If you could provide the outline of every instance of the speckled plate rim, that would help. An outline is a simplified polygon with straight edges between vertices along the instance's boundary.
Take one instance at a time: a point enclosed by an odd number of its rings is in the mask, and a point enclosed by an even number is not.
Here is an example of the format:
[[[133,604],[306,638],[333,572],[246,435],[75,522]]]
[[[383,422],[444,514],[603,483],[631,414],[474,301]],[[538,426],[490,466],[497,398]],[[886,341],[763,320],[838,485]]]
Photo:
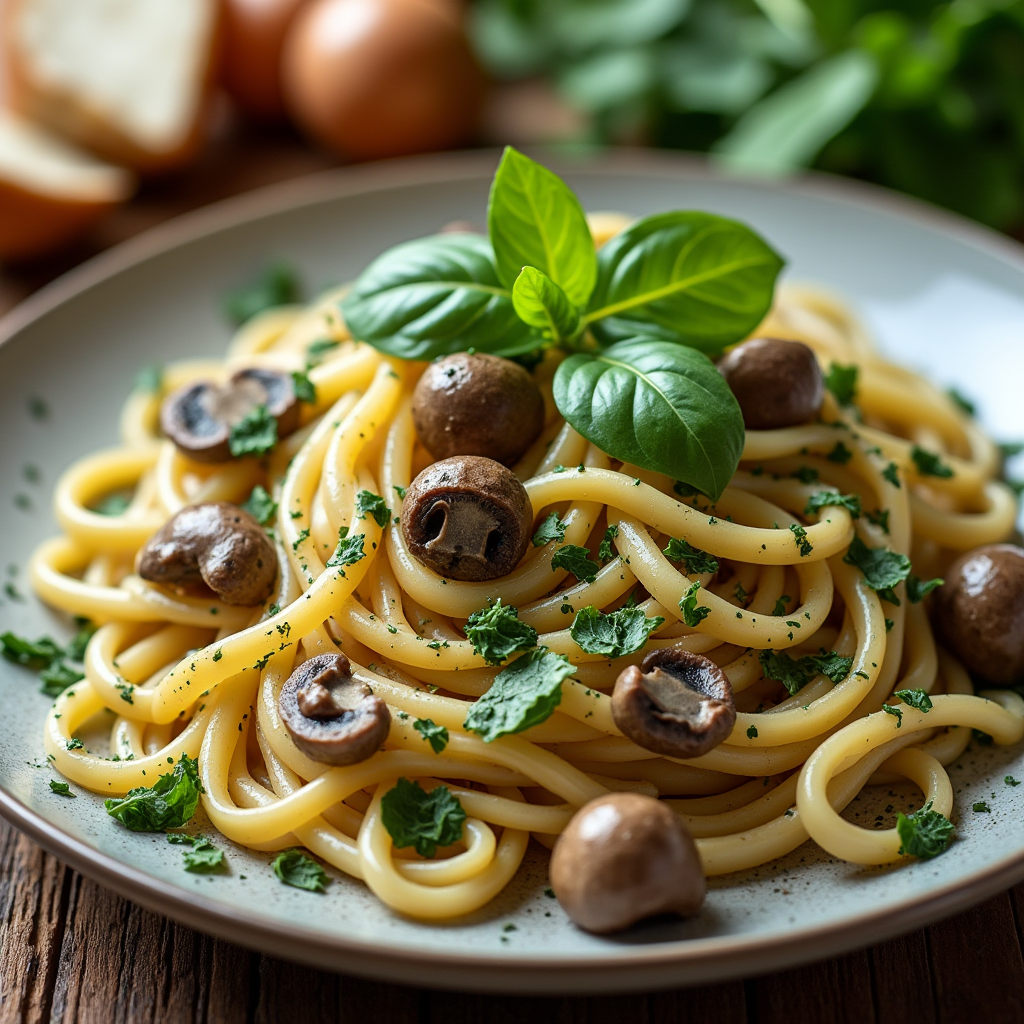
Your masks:
[[[132,868],[62,831],[0,786],[0,814],[31,839],[88,877],[151,910],[255,950],[331,969],[409,984],[523,994],[618,992],[703,983],[763,973],[831,956],[908,932],[967,908],[1024,879],[1024,849],[923,896],[890,902],[876,911],[852,915],[842,923],[791,929],[773,936],[702,938],[638,947],[619,947],[558,960],[510,951],[469,956],[424,947],[414,951],[374,942],[314,932],[227,907]],[[0,320],[0,346],[43,316],[131,266],[245,223],[330,200],[433,182],[475,179],[494,170],[498,154],[492,150],[405,159],[324,172],[251,192],[181,216],[97,256],[41,289]],[[757,184],[780,193],[814,196],[856,208],[866,207],[934,230],[1024,273],[1024,248],[997,233],[926,204],[872,186],[810,173],[796,181]],[[643,150],[618,150],[582,161],[547,154],[551,165],[571,167],[574,174],[628,173],[641,177],[717,181],[722,175],[694,157]]]

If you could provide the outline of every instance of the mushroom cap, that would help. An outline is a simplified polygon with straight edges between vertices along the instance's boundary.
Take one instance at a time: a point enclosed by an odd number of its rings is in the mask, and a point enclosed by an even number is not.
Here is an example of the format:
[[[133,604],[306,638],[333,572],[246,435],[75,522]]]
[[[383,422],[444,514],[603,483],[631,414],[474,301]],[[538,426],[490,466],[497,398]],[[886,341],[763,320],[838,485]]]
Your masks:
[[[329,653],[312,657],[294,670],[282,688],[278,704],[282,721],[298,748],[312,760],[335,766],[351,765],[368,759],[381,747],[389,732],[391,719],[388,707],[367,685],[352,676],[350,662],[343,653]]]
[[[663,648],[647,653],[640,668],[631,665],[618,676],[612,695],[611,708],[613,719],[624,735],[643,748],[669,757],[692,758],[707,752],[727,738],[735,724],[736,712],[730,683],[722,670],[708,658],[677,648]]]
[[[413,555],[427,567],[444,577],[462,581],[485,581],[506,575],[519,563],[529,544],[533,518],[532,504],[523,485],[508,468],[493,460],[476,456],[461,456],[437,462],[426,468],[413,480],[405,495],[401,520],[403,535]]]
[[[238,370],[222,387],[206,380],[186,385],[169,394],[161,403],[160,418],[162,431],[191,460],[207,463],[220,463],[231,458],[229,441],[232,427],[260,405],[266,406],[268,413],[276,419],[279,438],[291,433],[298,427],[299,409],[291,377],[281,371],[257,367]]]
[[[732,349],[716,364],[740,405],[745,425],[748,429],[769,430],[791,427],[814,420],[820,410],[824,397],[824,382],[814,353],[807,345],[796,341],[756,337]]]
[[[935,593],[933,599],[934,618],[941,642],[959,658],[970,672],[998,685],[1008,685],[1024,680],[1024,549],[1011,544],[994,544],[980,547],[966,553],[956,560],[944,574],[945,582]]]
[[[436,460],[462,455],[484,456],[509,466],[518,461],[543,430],[545,415],[543,396],[532,375],[521,366],[509,360],[482,353],[456,353],[430,364],[419,379],[413,394],[412,415],[419,438]]]
[[[258,605],[269,597],[277,575],[278,565],[276,551],[260,524],[247,512],[228,502],[213,502],[186,507],[171,517],[140,551],[137,560],[137,572],[143,578],[151,582],[170,586],[182,592],[203,595],[212,591],[227,604],[250,606]]]
[[[550,864],[550,878],[554,894],[575,924],[591,933],[604,934],[620,931],[644,918],[668,912],[690,917],[699,910],[706,894],[706,881],[694,841],[680,819],[666,805],[649,796],[625,792],[598,797],[579,810],[556,842]]]

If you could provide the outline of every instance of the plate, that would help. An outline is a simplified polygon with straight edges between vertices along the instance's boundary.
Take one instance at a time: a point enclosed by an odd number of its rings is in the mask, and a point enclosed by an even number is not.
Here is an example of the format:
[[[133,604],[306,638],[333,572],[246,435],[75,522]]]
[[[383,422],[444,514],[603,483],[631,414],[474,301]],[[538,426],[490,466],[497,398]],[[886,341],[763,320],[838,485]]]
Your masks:
[[[961,837],[943,857],[893,870],[867,870],[835,861],[808,843],[780,862],[712,882],[705,909],[692,922],[650,924],[614,940],[579,933],[546,895],[546,856],[532,850],[515,882],[485,910],[447,925],[422,925],[390,913],[360,883],[338,876],[323,896],[285,887],[269,872],[269,856],[228,846],[229,874],[197,877],[181,870],[181,851],[158,836],[128,833],[103,813],[100,799],[82,791],[74,801],[51,794],[40,739],[46,704],[30,673],[3,662],[0,667],[0,812],[49,851],[130,899],[203,930],[269,953],[352,973],[429,986],[523,993],[624,991],[694,983],[764,972],[879,941],[963,909],[1024,878],[1024,789],[1003,785],[1006,773],[1024,778],[1024,749],[987,747],[968,751],[953,770]],[[311,289],[354,277],[378,252],[402,240],[431,233],[448,220],[482,218],[496,152],[415,159],[330,173],[254,193],[181,218],[99,257],[35,295],[0,323],[0,434],[7,439],[0,456],[6,495],[0,505],[0,566],[7,592],[0,609],[2,626],[33,636],[60,628],[50,613],[26,594],[23,565],[34,544],[55,531],[47,495],[61,469],[88,451],[116,441],[118,411],[138,368],[168,357],[221,354],[230,334],[220,315],[221,297],[278,255],[293,261]],[[706,209],[748,221],[786,255],[788,279],[813,280],[846,295],[889,354],[978,400],[982,419],[997,437],[1012,437],[1024,428],[1017,391],[1024,376],[1024,254],[1015,244],[966,222],[873,189],[821,178],[777,185],[721,178],[699,163],[664,154],[625,152],[585,162],[546,160],[574,186],[585,207],[643,214],[677,207]],[[889,814],[911,805],[917,794],[895,790],[863,798],[859,815]],[[993,808],[987,815],[969,809],[982,798]]]

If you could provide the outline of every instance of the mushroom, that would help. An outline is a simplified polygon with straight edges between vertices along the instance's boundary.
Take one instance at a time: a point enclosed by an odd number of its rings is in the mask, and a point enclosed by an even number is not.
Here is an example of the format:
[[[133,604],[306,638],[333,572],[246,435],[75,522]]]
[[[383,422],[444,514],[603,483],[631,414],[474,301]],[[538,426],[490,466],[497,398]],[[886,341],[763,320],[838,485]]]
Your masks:
[[[539,388],[531,374],[518,364],[492,355],[459,353],[438,360],[427,367],[414,389],[412,413],[419,438],[436,460],[461,455],[484,456],[509,466],[517,462],[541,433],[545,419],[544,401]]]
[[[814,353],[807,345],[796,341],[767,338],[756,338],[740,344],[727,353],[716,365],[739,403],[746,428],[757,430],[772,430],[795,426],[814,420],[820,410],[824,397],[824,382]]]
[[[980,547],[966,553],[954,562],[945,573],[945,583],[935,592],[933,608],[939,638],[963,663],[969,671],[997,685],[1010,685],[1024,680],[1024,549],[1011,544],[994,544]]]
[[[643,660],[641,667],[629,666],[619,675],[612,694],[611,709],[614,721],[623,734],[645,749],[668,757],[691,758],[702,755],[720,743],[730,734],[736,719],[736,713],[731,686],[724,672],[708,658],[681,649],[669,647],[650,651]]]
[[[519,563],[529,543],[533,517],[532,505],[523,485],[508,468],[493,460],[475,456],[461,456],[436,462],[421,472],[407,489],[401,519],[402,533],[412,553],[423,564],[445,578],[463,581],[485,581],[506,575]]]
[[[264,406],[277,423],[278,438],[285,436],[298,428],[299,407],[290,375],[267,368],[247,368],[234,373],[222,387],[206,380],[183,386],[165,398],[161,406],[160,420],[163,431],[185,455],[196,461],[207,463],[225,462],[231,457],[230,444],[231,429],[259,406]]]
[[[170,518],[164,525],[140,550],[137,561],[137,572],[142,578],[155,583],[168,585],[181,592],[202,595],[212,591],[228,604],[250,606],[264,602],[272,591],[278,568],[276,551],[262,527],[249,513],[228,502],[215,502],[186,507]]]
[[[652,797],[622,791],[597,798],[578,811],[556,842],[550,864],[550,878],[553,891],[573,922],[590,933],[605,934],[620,931],[646,917],[669,912],[690,917],[699,910],[706,894],[706,881],[695,843],[681,820],[666,805]]]
[[[388,734],[391,720],[387,705],[367,685],[352,676],[350,662],[343,653],[329,653],[312,657],[294,670],[282,688],[278,704],[281,719],[297,747],[312,760],[335,766],[350,765],[367,759],[380,748]]]

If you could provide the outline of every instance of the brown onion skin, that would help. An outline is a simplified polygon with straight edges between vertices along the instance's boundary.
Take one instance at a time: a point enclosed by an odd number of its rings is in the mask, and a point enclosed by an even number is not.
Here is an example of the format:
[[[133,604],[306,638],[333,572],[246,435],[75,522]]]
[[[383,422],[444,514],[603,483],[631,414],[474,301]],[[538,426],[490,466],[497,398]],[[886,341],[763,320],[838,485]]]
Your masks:
[[[312,0],[301,9],[287,34],[282,63],[282,85],[286,108],[300,127],[324,147],[341,156],[356,160],[371,160],[448,148],[467,142],[472,137],[482,105],[484,81],[461,26],[460,7],[444,0]]]

